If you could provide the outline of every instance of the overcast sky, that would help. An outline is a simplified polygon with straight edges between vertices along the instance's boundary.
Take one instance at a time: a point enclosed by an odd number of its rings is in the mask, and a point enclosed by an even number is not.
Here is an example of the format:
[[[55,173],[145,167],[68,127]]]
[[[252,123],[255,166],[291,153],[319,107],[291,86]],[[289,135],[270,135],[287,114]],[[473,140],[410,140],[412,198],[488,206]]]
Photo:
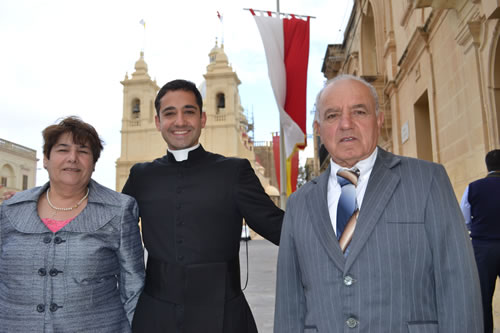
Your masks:
[[[161,86],[172,79],[183,78],[201,84],[209,61],[208,54],[215,44],[216,36],[220,42],[223,33],[225,51],[233,68],[237,73],[242,83],[239,88],[243,108],[254,117],[256,141],[271,141],[271,132],[279,131],[279,115],[267,74],[267,66],[263,47],[257,27],[250,13],[242,8],[249,8],[276,11],[276,1],[253,0],[171,1],[145,0],[138,1],[120,0],[91,0],[85,1],[51,0],[0,0],[0,138],[37,150],[37,157],[42,160],[41,130],[63,116],[75,115],[92,124],[105,142],[104,149],[93,176],[99,183],[115,189],[115,162],[120,154],[120,134],[123,105],[123,87],[120,83],[127,73],[131,74],[143,46],[150,76]],[[321,68],[327,45],[342,42],[344,29],[352,7],[352,0],[280,0],[280,12],[315,16],[311,21],[307,103],[308,119],[307,132],[312,134],[312,114],[315,96],[325,81]],[[37,186],[49,180],[39,161],[37,176]],[[223,29],[217,17],[217,10],[223,15]],[[142,18],[146,23],[145,33],[139,22]]]

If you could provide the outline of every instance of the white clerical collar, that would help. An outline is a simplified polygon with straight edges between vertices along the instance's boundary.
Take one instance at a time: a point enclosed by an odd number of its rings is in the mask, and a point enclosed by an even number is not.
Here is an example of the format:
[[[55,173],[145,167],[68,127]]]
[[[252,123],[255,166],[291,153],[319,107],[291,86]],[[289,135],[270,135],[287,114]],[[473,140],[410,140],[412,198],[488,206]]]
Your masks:
[[[168,149],[168,152],[172,153],[172,154],[177,162],[181,162],[187,160],[188,158],[189,152],[194,150],[198,148],[200,145],[199,143],[194,146],[184,149],[178,150],[174,150]]]
[[[375,148],[375,149],[369,157],[356,163],[355,166],[359,169],[361,177],[364,175],[366,175],[370,174],[373,167],[374,166],[378,151],[378,147]],[[336,164],[332,159],[330,163],[331,167],[331,170],[330,177],[333,177],[336,181],[336,175],[338,170],[342,168],[344,168]]]

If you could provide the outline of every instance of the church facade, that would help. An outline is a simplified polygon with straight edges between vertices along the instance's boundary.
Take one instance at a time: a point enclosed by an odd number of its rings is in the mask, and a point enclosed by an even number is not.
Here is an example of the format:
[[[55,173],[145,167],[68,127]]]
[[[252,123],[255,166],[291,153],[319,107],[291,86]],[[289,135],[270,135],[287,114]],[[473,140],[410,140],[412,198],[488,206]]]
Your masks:
[[[238,89],[240,81],[236,73],[229,64],[227,56],[224,51],[224,46],[216,44],[209,54],[209,63],[204,77],[204,81],[199,88],[203,98],[203,111],[206,112],[207,120],[205,128],[201,131],[200,142],[206,150],[226,156],[244,158],[249,160],[267,193],[272,196],[276,194],[276,189],[270,185],[269,178],[264,176],[264,168],[256,161],[253,143],[248,133],[249,129],[249,124],[240,101]],[[156,112],[154,105],[154,100],[159,89],[158,85],[149,75],[143,52],[141,52],[140,58],[135,64],[135,71],[130,77],[126,76],[122,82],[123,88],[123,109],[121,138],[121,154],[116,163],[116,190],[121,191],[128,177],[130,168],[136,163],[151,161],[166,154],[167,145],[156,128],[154,119]]]
[[[361,76],[373,84],[378,92],[381,110],[386,114],[379,145],[397,154],[421,158],[443,164],[448,172],[458,200],[469,182],[485,176],[486,170],[484,159],[487,152],[500,147],[500,5],[497,0],[356,0],[341,44],[332,44],[327,47],[322,71],[327,79],[346,73]],[[327,160],[318,143],[317,154],[323,161]]]

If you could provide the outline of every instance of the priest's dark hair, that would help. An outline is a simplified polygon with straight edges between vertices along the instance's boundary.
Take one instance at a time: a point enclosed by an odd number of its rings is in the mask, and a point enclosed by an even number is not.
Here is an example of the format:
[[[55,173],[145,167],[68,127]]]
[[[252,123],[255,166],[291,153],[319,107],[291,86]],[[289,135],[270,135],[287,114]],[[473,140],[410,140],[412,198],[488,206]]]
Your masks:
[[[159,91],[155,99],[155,107],[158,118],[160,115],[160,111],[161,99],[167,92],[172,91],[182,90],[187,92],[191,92],[195,95],[196,101],[200,110],[200,116],[201,118],[203,102],[202,97],[200,92],[194,83],[190,81],[181,79],[176,79],[165,84]]]

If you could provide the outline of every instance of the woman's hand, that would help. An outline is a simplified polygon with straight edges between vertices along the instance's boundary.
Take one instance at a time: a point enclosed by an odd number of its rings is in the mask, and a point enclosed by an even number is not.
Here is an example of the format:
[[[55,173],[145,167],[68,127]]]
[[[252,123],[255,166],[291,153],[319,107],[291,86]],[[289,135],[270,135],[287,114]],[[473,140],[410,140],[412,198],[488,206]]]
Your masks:
[[[16,191],[8,191],[4,192],[1,198],[2,201],[8,200],[9,199],[15,195]]]

